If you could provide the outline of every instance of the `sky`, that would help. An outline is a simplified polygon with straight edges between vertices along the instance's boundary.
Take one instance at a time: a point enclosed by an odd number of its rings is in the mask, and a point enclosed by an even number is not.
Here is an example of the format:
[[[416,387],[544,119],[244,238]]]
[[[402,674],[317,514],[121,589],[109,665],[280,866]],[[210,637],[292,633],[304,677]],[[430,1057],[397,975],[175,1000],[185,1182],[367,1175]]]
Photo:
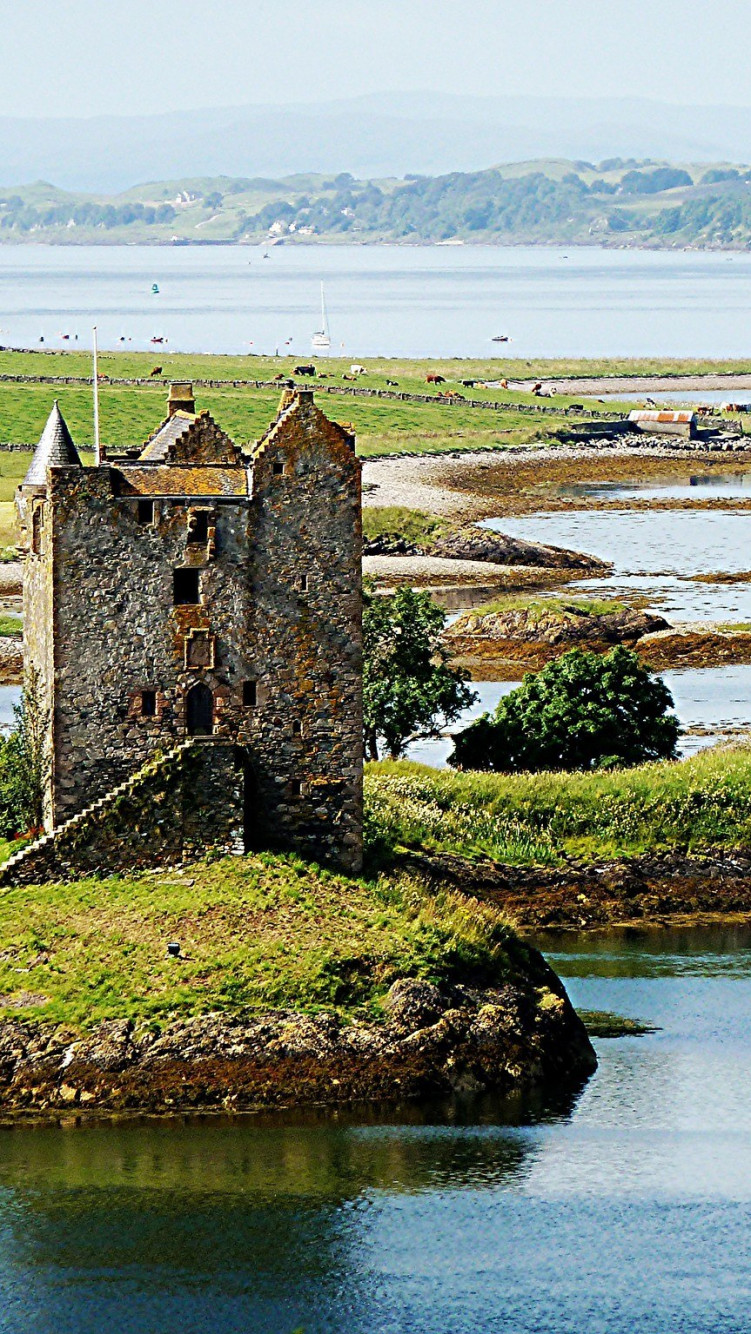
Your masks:
[[[213,0],[0,0],[3,78],[0,82],[0,115],[30,117],[152,114],[214,106],[316,102],[367,93],[436,90],[459,94],[585,97],[644,97],[676,103],[751,106],[751,26],[740,0],[463,0]]]

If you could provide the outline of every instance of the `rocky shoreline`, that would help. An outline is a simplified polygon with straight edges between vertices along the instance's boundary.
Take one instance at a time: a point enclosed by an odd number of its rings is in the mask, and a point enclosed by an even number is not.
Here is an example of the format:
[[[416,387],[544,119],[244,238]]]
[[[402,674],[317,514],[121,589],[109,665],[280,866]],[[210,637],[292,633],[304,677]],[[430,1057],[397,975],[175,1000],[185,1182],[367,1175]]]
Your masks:
[[[502,910],[519,930],[532,929],[597,930],[606,927],[644,927],[751,916],[751,851],[742,849],[733,851],[715,851],[699,857],[675,851],[592,863],[569,859],[556,867],[503,865],[488,859],[469,860],[447,853],[405,853],[404,863],[431,883],[459,889]]]
[[[109,1020],[84,1037],[60,1025],[10,1020],[0,1023],[0,1115],[53,1114],[61,1111],[144,1111],[168,1113],[208,1109],[232,1111],[409,1099],[455,1092],[521,1092],[552,1083],[562,1086],[583,1080],[597,1068],[594,1051],[560,981],[535,949],[528,948],[529,979],[488,990],[456,985],[441,988],[423,980],[401,979],[393,984],[385,1000],[385,1022],[344,1020],[334,1012],[304,1014],[289,1010],[242,1014],[212,1013],[139,1028],[127,1020]]]

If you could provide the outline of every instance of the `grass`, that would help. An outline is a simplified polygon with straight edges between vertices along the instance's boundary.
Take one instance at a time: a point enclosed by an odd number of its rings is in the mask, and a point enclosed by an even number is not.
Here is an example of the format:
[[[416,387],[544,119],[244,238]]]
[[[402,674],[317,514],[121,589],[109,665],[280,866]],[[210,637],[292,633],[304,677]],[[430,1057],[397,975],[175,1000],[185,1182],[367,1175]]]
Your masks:
[[[426,383],[426,375],[439,369],[450,387],[474,399],[498,402],[503,406],[491,411],[474,408],[466,403],[410,403],[395,399],[362,398],[323,393],[326,386],[348,388],[343,379],[350,363],[338,357],[315,361],[326,382],[314,382],[326,413],[356,430],[361,457],[398,452],[415,454],[484,449],[497,450],[555,442],[555,432],[587,420],[587,411],[566,413],[581,397],[564,394],[541,404],[532,394],[516,389],[461,387],[461,380],[537,379],[634,374],[698,374],[749,370],[748,363],[650,360],[524,360],[514,359],[415,361],[374,358],[363,361],[368,373],[360,383],[370,389],[394,389],[387,381],[396,381],[396,392],[436,395],[436,387]],[[276,413],[280,391],[235,385],[236,380],[271,380],[277,375],[291,376],[298,358],[283,357],[175,355],[158,351],[151,353],[103,353],[100,370],[112,379],[148,377],[155,364],[162,367],[165,379],[220,380],[221,386],[197,386],[197,399],[240,444],[256,440]],[[79,447],[93,444],[91,386],[0,381],[0,440],[30,445],[39,438],[53,398],[57,397]],[[103,384],[100,395],[103,440],[116,450],[143,441],[165,414],[165,387],[160,380],[141,385]],[[90,357],[84,352],[4,352],[0,352],[0,374],[91,377]],[[607,412],[628,411],[634,404],[607,403]],[[554,411],[520,413],[518,406]],[[602,405],[591,399],[583,408],[601,410]]]
[[[23,627],[23,622],[21,617],[12,613],[0,613],[0,637],[9,637],[21,635]]]
[[[450,522],[438,516],[400,506],[364,507],[363,514],[363,535],[366,541],[382,536],[387,536],[405,539],[409,542],[419,544],[438,537],[451,527]]]
[[[112,1016],[158,1024],[168,1016],[220,1011],[289,1007],[309,1011],[332,1006],[345,1015],[364,1013],[371,1019],[381,1015],[380,1000],[397,976],[414,976],[441,982],[456,979],[500,980],[524,968],[525,952],[498,911],[449,892],[432,895],[407,878],[371,884],[327,873],[294,858],[263,855],[196,864],[187,874],[164,872],[29,888],[10,888],[0,892],[0,1017],[19,1016],[89,1028]],[[165,945],[179,940],[184,958],[168,959]]]
[[[526,612],[532,621],[556,616],[563,620],[569,620],[579,612],[589,616],[602,616],[619,613],[626,610],[626,605],[620,601],[592,598],[551,596],[547,597],[528,596],[521,593],[502,596],[472,609],[470,614],[477,617],[493,615],[503,615],[510,612],[519,611]]]
[[[551,773],[504,775],[434,770],[402,761],[369,765],[366,772],[366,833],[372,862],[388,865],[399,848],[453,853],[468,858],[487,857],[517,865],[557,865],[569,857],[590,861],[665,851],[699,853],[716,848],[751,848],[751,747],[738,746],[709,749],[682,763],[655,763],[632,769],[597,773]]]

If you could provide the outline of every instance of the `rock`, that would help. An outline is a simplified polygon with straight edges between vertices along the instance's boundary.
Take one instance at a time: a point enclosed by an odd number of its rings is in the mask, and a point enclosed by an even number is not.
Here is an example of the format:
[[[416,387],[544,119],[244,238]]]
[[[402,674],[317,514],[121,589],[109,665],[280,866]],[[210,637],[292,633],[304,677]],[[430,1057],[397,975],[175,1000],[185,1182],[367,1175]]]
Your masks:
[[[401,979],[393,984],[384,1002],[384,1008],[390,1019],[391,1025],[397,1032],[412,1033],[435,1023],[440,1017],[446,1007],[446,1003],[437,986],[426,981],[411,979]]]
[[[160,1033],[136,1030],[130,1021],[108,1021],[86,1037],[49,1026],[7,1022],[0,1025],[0,1107],[9,1113],[26,1107],[108,1109],[178,1110],[202,1107],[284,1106],[426,1096],[458,1090],[511,1092],[553,1079],[568,1086],[582,1081],[597,1065],[590,1043],[559,982],[537,952],[526,948],[518,981],[494,990],[439,986],[409,977],[395,981],[386,998],[384,1023],[346,1022],[336,1013],[303,1014],[290,1010],[229,1015],[216,1013],[171,1020]]]

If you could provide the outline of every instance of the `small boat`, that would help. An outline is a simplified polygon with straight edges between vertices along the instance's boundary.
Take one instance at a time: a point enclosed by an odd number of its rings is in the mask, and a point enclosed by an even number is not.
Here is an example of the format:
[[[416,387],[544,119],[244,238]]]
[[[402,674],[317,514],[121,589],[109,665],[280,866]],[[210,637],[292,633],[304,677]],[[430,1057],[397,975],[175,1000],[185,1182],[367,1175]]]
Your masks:
[[[312,338],[312,348],[314,352],[322,352],[329,351],[331,347],[331,341],[329,332],[323,283],[321,283],[321,328],[313,333]]]
[[[151,288],[152,294],[159,294],[160,290],[158,283],[153,283]]]
[[[496,343],[507,343],[510,341],[510,337],[506,335],[500,335],[492,338],[491,342],[492,341]]]
[[[150,341],[153,344],[158,344],[156,345],[165,344],[168,340],[162,336],[153,336]]]

